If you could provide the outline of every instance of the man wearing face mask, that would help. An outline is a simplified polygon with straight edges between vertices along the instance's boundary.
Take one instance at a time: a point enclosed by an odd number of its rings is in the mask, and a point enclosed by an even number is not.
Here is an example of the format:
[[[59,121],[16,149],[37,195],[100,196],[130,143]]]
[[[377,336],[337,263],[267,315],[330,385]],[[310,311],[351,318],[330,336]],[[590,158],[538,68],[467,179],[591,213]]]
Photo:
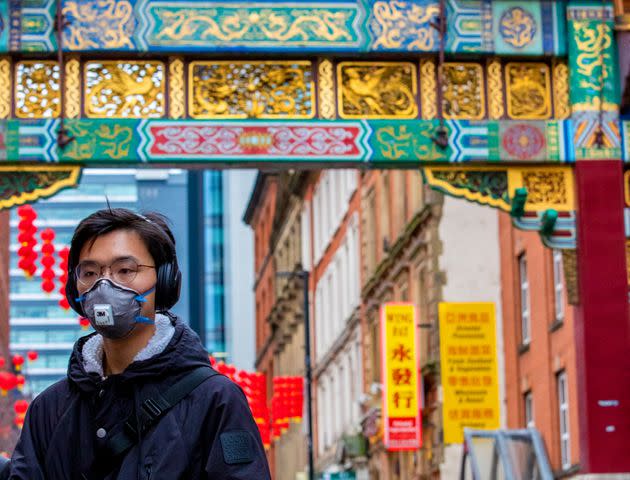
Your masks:
[[[157,214],[140,215],[125,209],[105,209],[94,213],[80,223],[73,234],[68,261],[67,299],[75,311],[88,318],[96,333],[78,339],[70,359],[67,377],[52,386],[34,399],[27,413],[23,430],[11,461],[11,479],[38,480],[155,479],[270,480],[270,475],[263,446],[245,397],[239,387],[210,367],[208,356],[196,334],[183,322],[168,311],[178,301],[181,281],[175,250],[175,240],[163,217]]]

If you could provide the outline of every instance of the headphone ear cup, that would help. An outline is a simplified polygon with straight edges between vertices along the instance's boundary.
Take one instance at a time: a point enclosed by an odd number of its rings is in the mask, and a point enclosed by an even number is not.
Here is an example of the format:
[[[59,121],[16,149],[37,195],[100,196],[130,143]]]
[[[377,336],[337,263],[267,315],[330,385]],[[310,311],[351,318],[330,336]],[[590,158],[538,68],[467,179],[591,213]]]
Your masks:
[[[155,298],[155,305],[156,311],[166,311],[173,307],[179,298],[181,289],[181,274],[176,262],[169,262],[160,266],[157,273],[157,280]]]

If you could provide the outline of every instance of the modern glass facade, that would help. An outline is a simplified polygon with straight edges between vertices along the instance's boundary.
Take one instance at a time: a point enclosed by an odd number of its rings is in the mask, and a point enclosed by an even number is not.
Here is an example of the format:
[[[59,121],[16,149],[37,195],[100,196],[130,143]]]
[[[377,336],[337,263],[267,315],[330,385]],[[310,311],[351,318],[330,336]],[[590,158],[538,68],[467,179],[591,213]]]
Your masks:
[[[203,176],[203,220],[204,242],[204,303],[205,309],[203,327],[205,335],[205,344],[208,351],[213,353],[216,357],[225,358],[226,352],[224,269],[224,252],[223,197],[223,179],[221,171],[204,171]]]

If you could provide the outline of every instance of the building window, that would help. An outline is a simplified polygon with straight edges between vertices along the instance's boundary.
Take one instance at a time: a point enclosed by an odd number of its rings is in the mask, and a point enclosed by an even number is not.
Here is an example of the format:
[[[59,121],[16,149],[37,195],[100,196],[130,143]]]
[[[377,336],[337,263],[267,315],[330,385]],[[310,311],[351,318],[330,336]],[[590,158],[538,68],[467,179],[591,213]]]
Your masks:
[[[533,396],[531,391],[529,391],[524,394],[524,402],[525,424],[526,428],[532,428],[535,426],[534,417],[534,413]]]
[[[559,410],[560,442],[561,460],[562,468],[566,470],[571,466],[570,451],[569,411],[568,398],[568,388],[566,372],[562,371],[557,376],[558,400]]]
[[[562,254],[560,250],[553,250],[553,270],[554,290],[555,318],[556,322],[562,322],[564,318],[564,290],[563,277]]]
[[[530,308],[529,289],[526,254],[521,254],[518,259],[518,263],[520,284],[521,316],[521,334],[522,344],[526,345],[530,343]]]
[[[364,219],[365,233],[365,243],[364,260],[365,276],[366,280],[370,278],[376,267],[376,247],[377,243],[376,222],[376,199],[374,190],[371,190],[367,196],[367,206]]]
[[[375,318],[373,318],[371,323],[370,332],[371,356],[372,382],[379,383],[381,379],[381,372],[380,349],[380,331],[379,333],[380,326],[379,321]]]

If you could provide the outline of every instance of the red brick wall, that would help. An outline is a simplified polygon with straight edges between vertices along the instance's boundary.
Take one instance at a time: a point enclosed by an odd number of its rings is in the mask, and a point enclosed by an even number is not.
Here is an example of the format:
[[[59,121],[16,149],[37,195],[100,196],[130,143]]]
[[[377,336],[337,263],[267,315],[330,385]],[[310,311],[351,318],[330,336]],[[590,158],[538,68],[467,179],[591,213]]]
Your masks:
[[[530,389],[533,396],[535,425],[543,437],[553,470],[561,470],[559,419],[556,374],[562,370],[566,371],[569,386],[570,446],[571,464],[578,464],[580,458],[579,445],[576,364],[574,341],[574,308],[567,304],[565,283],[565,315],[563,325],[553,331],[551,327],[555,320],[552,250],[543,246],[539,235],[535,232],[524,232],[513,228],[509,215],[501,213],[500,220],[501,273],[504,331],[507,416],[508,428],[525,428],[524,394]],[[530,295],[531,323],[531,340],[528,350],[521,347],[521,313],[518,256],[526,253]]]

